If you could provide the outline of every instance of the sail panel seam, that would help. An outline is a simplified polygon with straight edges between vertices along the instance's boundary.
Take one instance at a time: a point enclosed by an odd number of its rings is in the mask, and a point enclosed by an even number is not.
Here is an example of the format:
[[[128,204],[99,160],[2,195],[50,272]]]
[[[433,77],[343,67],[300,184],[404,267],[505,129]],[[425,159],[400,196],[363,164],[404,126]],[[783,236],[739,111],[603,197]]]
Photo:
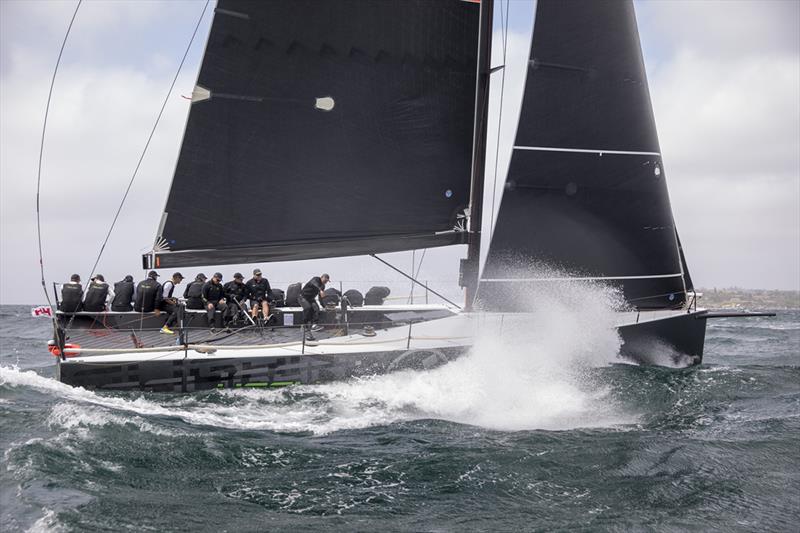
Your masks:
[[[566,148],[555,147],[525,146],[515,145],[513,149],[518,150],[543,151],[558,152],[585,153],[623,155],[644,155],[661,156],[661,153],[657,152],[631,151],[614,150],[592,149]]]

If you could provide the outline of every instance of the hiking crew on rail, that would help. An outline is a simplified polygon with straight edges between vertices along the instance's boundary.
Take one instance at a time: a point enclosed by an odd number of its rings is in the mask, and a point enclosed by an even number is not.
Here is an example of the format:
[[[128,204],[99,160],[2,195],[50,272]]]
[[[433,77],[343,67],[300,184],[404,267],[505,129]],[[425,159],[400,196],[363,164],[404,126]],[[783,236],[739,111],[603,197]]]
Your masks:
[[[176,286],[182,283],[184,276],[178,271],[162,284],[158,282],[159,274],[154,270],[150,270],[145,279],[134,285],[133,276],[127,275],[111,287],[100,273],[94,276],[84,292],[80,276],[74,273],[68,282],[62,285],[58,310],[64,313],[89,312],[124,312],[155,313],[157,317],[162,312],[168,315],[160,333],[174,334],[173,328],[177,325],[180,302],[175,293]],[[235,273],[232,281],[222,285],[223,274],[216,272],[209,281],[203,273],[197,274],[194,280],[187,284],[183,292],[183,299],[187,310],[205,310],[208,324],[214,331],[226,324],[248,322],[254,325],[269,325],[275,317],[270,313],[270,305],[274,302],[275,294],[269,282],[257,267],[253,272],[253,277],[245,283],[242,273]],[[320,302],[324,301],[326,284],[331,280],[327,273],[309,280],[301,289],[298,282],[297,304],[302,310],[302,325],[306,327],[309,340],[315,339],[311,332],[322,329],[318,324],[320,309]],[[284,301],[284,292],[276,289],[280,303]],[[331,289],[332,294],[338,295],[338,291]]]

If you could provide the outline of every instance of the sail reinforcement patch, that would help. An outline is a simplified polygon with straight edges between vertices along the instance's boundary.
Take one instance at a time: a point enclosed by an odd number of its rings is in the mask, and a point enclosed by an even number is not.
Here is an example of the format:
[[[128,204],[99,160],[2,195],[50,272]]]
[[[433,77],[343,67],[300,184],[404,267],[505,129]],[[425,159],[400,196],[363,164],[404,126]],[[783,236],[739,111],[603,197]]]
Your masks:
[[[334,108],[335,102],[333,98],[329,96],[324,97],[316,98],[315,108],[321,110],[326,111],[330,111]]]

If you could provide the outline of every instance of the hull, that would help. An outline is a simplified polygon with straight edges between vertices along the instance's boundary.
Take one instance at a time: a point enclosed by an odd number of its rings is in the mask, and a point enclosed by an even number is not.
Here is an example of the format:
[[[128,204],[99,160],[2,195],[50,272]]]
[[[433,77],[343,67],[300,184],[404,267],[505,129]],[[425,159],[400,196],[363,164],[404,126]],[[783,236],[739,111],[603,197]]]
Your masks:
[[[126,352],[119,350],[58,360],[58,379],[67,384],[95,389],[185,392],[225,388],[263,388],[305,383],[319,383],[404,370],[425,370],[437,367],[468,353],[474,341],[474,332],[484,328],[492,328],[503,321],[503,314],[458,314],[417,323],[387,326],[371,338],[358,334],[324,338],[314,344],[299,340],[255,346],[202,344]],[[702,361],[706,322],[705,311],[671,311],[656,313],[628,313],[619,315],[622,322],[617,329],[622,340],[621,356],[638,363],[671,366],[697,364]],[[287,340],[285,331],[278,340]]]

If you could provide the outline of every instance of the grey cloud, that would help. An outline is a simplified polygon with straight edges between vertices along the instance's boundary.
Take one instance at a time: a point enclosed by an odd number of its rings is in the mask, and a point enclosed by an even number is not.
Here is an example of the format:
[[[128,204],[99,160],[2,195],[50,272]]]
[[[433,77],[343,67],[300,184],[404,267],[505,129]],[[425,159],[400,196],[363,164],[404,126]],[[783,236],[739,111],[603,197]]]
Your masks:
[[[636,2],[674,213],[698,284],[796,288],[800,282],[799,133],[796,6],[744,2],[739,8],[717,3]],[[202,3],[150,3],[130,2],[118,13],[109,7],[120,3],[88,3],[101,11],[84,19],[59,77],[46,153],[43,203],[47,208],[44,228],[48,277],[58,281],[76,269],[86,275],[126,184]],[[0,175],[0,256],[4,277],[18,282],[0,285],[0,302],[38,302],[42,296],[27,292],[38,280],[33,211],[35,167],[41,121],[51,69],[72,7],[66,2],[5,2],[0,2]],[[192,89],[204,37],[203,32],[180,81],[99,269],[110,278],[140,273],[140,254],[151,245],[171,178],[188,106],[178,95]],[[529,45],[530,12],[512,3],[512,30],[509,39],[498,183],[500,191],[516,128],[522,78]],[[276,281],[302,281],[327,269],[337,280],[361,280],[360,289],[382,279],[397,284],[396,291],[407,290],[406,283],[369,258],[346,258],[260,266]],[[421,276],[456,298],[460,294],[454,283],[464,247],[428,251]],[[410,252],[388,257],[403,268],[410,269]],[[491,184],[494,168],[492,139],[486,174]],[[249,267],[236,265],[220,269],[226,276]],[[495,61],[499,63],[500,42],[495,39]],[[499,104],[496,90],[492,95],[492,110]],[[184,269],[188,275],[202,269]]]

